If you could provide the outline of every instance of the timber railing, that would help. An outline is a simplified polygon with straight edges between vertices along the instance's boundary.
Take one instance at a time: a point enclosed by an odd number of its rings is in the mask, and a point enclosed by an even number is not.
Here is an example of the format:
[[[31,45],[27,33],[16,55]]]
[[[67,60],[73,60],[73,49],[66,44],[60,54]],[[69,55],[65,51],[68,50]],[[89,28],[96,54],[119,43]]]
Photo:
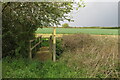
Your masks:
[[[32,59],[32,55],[33,49],[36,54],[36,52],[41,46],[42,40],[42,36],[40,36],[35,39],[29,41],[29,58]]]

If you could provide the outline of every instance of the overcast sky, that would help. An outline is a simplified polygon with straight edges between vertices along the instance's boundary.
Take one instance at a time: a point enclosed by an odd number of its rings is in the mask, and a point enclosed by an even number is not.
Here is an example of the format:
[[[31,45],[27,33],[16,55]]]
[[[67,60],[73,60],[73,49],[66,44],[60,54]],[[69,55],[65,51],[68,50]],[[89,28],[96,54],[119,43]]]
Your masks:
[[[84,27],[95,26],[110,27],[117,27],[118,25],[118,0],[103,0],[105,1],[101,0],[86,0],[86,7],[84,8],[80,8],[80,9],[76,11],[77,10],[73,10],[70,14],[72,20],[73,18],[74,22],[66,22],[68,21],[61,22],[61,24],[66,23],[67,23],[71,26],[76,27]]]

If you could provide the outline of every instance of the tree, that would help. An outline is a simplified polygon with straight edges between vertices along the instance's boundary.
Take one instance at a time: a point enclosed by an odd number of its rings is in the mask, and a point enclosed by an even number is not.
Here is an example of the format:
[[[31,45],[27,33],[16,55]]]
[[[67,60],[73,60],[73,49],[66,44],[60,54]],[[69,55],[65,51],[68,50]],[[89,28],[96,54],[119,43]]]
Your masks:
[[[69,24],[65,23],[62,25],[62,27],[67,28],[69,27]]]
[[[3,24],[2,31],[2,37],[3,45],[2,43],[3,52],[3,56],[9,56],[7,55],[14,57],[12,56],[17,56],[19,55],[27,57],[28,55],[28,50],[29,40],[35,38],[34,36],[35,32],[39,27],[41,28],[45,26],[52,26],[59,25],[60,23],[60,21],[66,20],[70,21],[69,17],[64,14],[68,14],[73,8],[72,4],[74,3],[72,2],[66,2],[62,3],[54,2],[8,2],[3,4],[2,15],[2,20]]]

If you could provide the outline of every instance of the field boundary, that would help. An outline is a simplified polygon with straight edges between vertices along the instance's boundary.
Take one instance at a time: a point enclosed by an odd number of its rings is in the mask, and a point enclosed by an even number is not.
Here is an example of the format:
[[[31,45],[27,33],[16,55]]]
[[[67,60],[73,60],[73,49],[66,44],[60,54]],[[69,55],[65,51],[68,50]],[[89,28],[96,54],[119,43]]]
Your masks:
[[[95,36],[103,36],[114,37],[118,37],[118,35],[100,35],[90,34],[88,35]],[[44,37],[49,37],[53,34],[35,34],[36,36],[37,37],[41,35]],[[62,37],[64,35],[74,35],[72,34],[56,34],[56,37]]]

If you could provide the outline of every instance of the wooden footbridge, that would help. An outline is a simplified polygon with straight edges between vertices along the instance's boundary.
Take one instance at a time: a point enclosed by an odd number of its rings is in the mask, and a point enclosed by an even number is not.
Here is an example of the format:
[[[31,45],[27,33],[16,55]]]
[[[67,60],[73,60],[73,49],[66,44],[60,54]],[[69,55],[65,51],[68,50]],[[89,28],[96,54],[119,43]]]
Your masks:
[[[38,36],[36,39],[32,40],[30,40],[29,45],[29,58],[32,59],[37,59],[42,61],[49,60],[53,60],[55,63],[56,59],[56,30],[54,27],[53,32],[52,36],[51,34],[50,36],[47,40],[49,44],[49,46],[48,47],[42,46],[40,45],[45,41],[42,39],[42,35]]]

